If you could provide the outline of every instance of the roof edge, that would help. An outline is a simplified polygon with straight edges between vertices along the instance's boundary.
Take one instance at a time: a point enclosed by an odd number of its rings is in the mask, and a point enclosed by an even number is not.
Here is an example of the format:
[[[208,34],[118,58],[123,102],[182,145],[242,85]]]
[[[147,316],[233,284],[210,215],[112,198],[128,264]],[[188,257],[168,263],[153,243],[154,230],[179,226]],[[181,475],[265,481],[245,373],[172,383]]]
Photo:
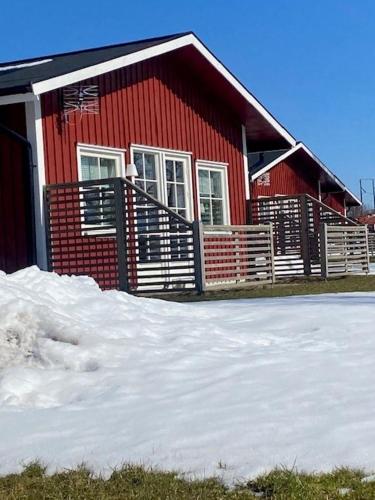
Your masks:
[[[191,45],[231,84],[248,103],[260,113],[263,118],[293,147],[296,143],[296,139],[281,124],[247,89],[221,62],[199,39],[193,32],[187,32],[187,34],[183,34],[174,39],[163,41],[159,44],[122,56],[78,70],[45,80],[32,83],[32,91],[35,95],[39,95],[55,89],[106,73],[156,56],[161,55],[186,46]]]
[[[295,146],[288,151],[278,157],[267,165],[251,176],[251,181],[255,180],[261,175],[269,171],[278,164],[294,154],[301,149],[313,159],[319,166],[322,170],[326,172],[329,177],[345,192],[352,197],[354,201],[358,203],[359,206],[363,205],[356,195],[350,191],[347,187],[326,165],[302,142],[298,142]]]

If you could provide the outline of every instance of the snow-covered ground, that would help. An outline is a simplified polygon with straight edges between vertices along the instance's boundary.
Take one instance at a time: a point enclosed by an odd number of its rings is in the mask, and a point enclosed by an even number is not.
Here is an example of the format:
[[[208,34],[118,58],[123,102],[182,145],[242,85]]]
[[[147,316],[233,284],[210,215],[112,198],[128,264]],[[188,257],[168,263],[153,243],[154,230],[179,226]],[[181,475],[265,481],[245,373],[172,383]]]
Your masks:
[[[0,473],[18,470],[23,462],[38,458],[53,467],[69,467],[84,461],[97,470],[107,470],[124,462],[142,463],[202,476],[217,474],[228,480],[245,478],[282,464],[312,471],[329,469],[340,464],[375,469],[375,368],[375,293],[364,293],[187,304],[178,304],[133,297],[117,292],[101,292],[91,279],[60,277],[30,268],[13,275],[0,274]]]

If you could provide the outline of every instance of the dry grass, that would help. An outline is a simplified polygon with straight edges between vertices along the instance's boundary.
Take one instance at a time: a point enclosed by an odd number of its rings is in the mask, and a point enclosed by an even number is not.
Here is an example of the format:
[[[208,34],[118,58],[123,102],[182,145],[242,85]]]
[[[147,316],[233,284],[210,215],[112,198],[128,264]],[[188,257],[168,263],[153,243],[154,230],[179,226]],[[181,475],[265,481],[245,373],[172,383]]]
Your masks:
[[[279,283],[272,285],[252,287],[236,288],[230,288],[226,290],[208,291],[201,295],[188,293],[176,294],[165,294],[159,297],[165,300],[170,300],[178,302],[191,302],[196,301],[219,300],[245,299],[271,297],[279,297],[328,293],[357,292],[366,292],[375,291],[375,275],[367,276],[351,276],[326,280],[315,278],[300,278]]]
[[[278,469],[255,480],[229,488],[216,479],[211,479],[190,481],[183,479],[173,472],[165,472],[133,466],[126,466],[115,472],[107,479],[93,475],[87,468],[81,467],[74,470],[47,475],[45,468],[35,462],[26,467],[22,473],[0,477],[0,499],[5,500],[48,500],[53,499],[112,500],[116,499],[149,500],[253,500],[261,498],[271,500],[298,500],[375,499],[375,482],[362,482],[364,475],[361,471],[346,469],[338,469],[328,474],[306,474],[282,469]]]

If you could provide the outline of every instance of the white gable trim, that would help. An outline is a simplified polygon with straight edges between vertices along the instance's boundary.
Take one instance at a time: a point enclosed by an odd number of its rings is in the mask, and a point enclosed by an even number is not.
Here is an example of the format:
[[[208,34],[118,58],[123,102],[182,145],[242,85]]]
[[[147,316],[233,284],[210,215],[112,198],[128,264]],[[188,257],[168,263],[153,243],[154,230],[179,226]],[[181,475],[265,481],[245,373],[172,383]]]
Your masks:
[[[297,144],[297,145],[278,157],[270,163],[257,172],[251,176],[251,181],[255,180],[263,174],[267,172],[293,154],[297,151],[301,149],[305,152],[319,165],[322,170],[326,172],[328,176],[332,179],[339,185],[341,189],[347,193],[357,202],[361,205],[363,204],[361,202],[340,180],[320,161],[309,148],[302,143]]]
[[[197,49],[234,88],[282,135],[287,142],[294,146],[297,142],[289,133],[231,73],[193,34],[189,34],[170,41],[164,42],[152,47],[145,49],[79,70],[33,84],[32,89],[34,94],[37,95],[90,78],[124,67],[137,63],[150,58],[164,54],[185,46],[192,45]]]
[[[33,93],[29,92],[31,93],[16,94],[10,95],[0,96],[0,105],[6,105],[18,103],[34,101],[36,97]]]
[[[302,144],[298,144],[278,157],[270,163],[255,173],[251,176],[251,181],[255,180],[262,175],[270,170],[275,166],[293,154],[302,147]]]

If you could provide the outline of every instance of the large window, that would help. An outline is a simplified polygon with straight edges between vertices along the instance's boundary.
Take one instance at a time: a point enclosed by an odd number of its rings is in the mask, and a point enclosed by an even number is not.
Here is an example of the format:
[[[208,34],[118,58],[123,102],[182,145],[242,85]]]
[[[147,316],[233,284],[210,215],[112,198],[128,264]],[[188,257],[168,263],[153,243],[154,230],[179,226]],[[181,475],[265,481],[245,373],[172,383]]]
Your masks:
[[[224,225],[229,223],[228,208],[227,182],[226,177],[226,166],[203,163],[198,163],[198,180],[199,198],[200,216],[203,224],[210,225]]]
[[[137,167],[138,176],[135,182],[142,189],[185,218],[192,219],[192,209],[190,171],[190,158],[188,154],[180,153],[164,150],[158,150],[151,148],[133,148],[133,161]]]
[[[124,152],[120,150],[116,150],[109,148],[102,148],[93,146],[79,145],[78,150],[79,179],[83,181],[98,180],[116,177],[123,175],[124,169]],[[111,224],[107,220],[111,218],[110,214],[113,210],[113,195],[106,184],[102,184],[99,186],[83,188],[83,221],[86,226],[107,226]]]
[[[192,219],[192,197],[190,172],[191,166],[189,155],[172,151],[141,147],[133,147],[132,152],[132,159],[137,168],[138,176],[135,180],[135,184],[178,214],[187,219]],[[138,229],[139,254],[141,262],[160,260],[161,248],[165,253],[167,248],[172,260],[178,260],[187,255],[186,240],[170,236],[179,230],[172,221],[168,226],[164,223],[159,225],[158,215],[151,203],[150,207],[143,204],[137,208],[140,223]],[[165,229],[166,240],[160,240],[160,229],[162,225]],[[151,234],[155,230],[155,235]]]

